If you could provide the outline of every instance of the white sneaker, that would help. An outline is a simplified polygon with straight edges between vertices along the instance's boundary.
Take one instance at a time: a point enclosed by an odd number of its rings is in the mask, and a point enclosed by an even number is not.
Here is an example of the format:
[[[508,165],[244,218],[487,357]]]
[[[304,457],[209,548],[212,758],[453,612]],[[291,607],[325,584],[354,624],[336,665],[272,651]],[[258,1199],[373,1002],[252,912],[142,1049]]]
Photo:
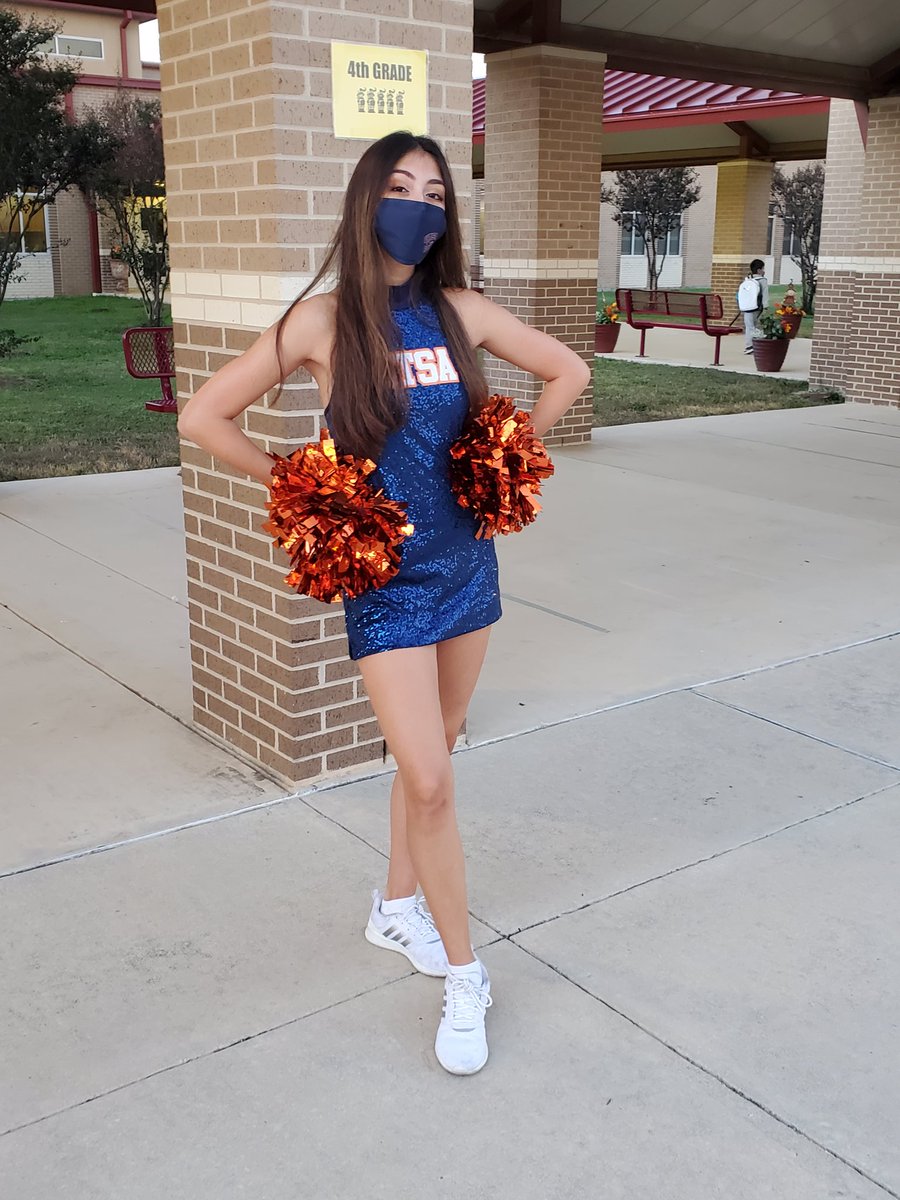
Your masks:
[[[445,981],[443,1010],[435,1041],[435,1052],[439,1062],[448,1072],[459,1075],[470,1075],[482,1070],[488,1059],[488,1049],[485,1030],[485,1011],[493,1003],[490,993],[490,983],[486,970],[480,960],[476,960],[481,972],[481,979],[472,975],[448,974]]]
[[[420,898],[410,904],[408,909],[399,914],[385,915],[381,910],[382,893],[376,889],[373,893],[373,904],[364,936],[371,944],[403,954],[419,972],[436,977],[444,976],[447,972],[448,960],[440,935],[430,914]]]

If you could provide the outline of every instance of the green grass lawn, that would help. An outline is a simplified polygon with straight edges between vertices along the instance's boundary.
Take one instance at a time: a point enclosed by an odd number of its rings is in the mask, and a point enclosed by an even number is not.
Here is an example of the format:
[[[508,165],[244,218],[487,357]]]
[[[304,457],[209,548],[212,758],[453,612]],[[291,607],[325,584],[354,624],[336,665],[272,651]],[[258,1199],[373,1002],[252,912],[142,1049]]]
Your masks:
[[[688,417],[802,407],[841,400],[837,395],[810,395],[807,384],[802,381],[781,379],[776,376],[732,373],[696,368],[653,365],[602,358],[594,361],[594,424],[603,426]]]
[[[147,412],[143,402],[160,395],[157,382],[133,380],[125,370],[120,333],[130,325],[142,325],[145,311],[138,300],[114,297],[66,297],[7,302],[0,306],[0,328],[13,328],[19,335],[38,334],[41,340],[0,361],[0,481],[177,465],[179,461],[175,414]],[[768,376],[633,363],[606,358],[595,361],[595,423],[608,425],[702,415],[803,406],[825,402],[823,397],[810,397],[805,383]]]
[[[38,335],[41,340],[24,346],[0,362],[0,481],[178,465],[179,459],[175,414],[150,412],[144,408],[145,401],[161,396],[158,381],[134,379],[126,371],[121,340],[122,330],[145,322],[145,311],[140,301],[125,297],[83,296],[7,301],[0,305],[0,329],[11,329],[20,335]],[[167,308],[163,320],[170,321]]]

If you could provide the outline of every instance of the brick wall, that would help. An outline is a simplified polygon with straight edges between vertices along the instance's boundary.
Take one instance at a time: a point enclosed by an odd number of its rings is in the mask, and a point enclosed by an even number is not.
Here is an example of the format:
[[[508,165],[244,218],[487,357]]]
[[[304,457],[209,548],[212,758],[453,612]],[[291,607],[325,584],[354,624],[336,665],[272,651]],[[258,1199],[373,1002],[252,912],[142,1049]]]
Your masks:
[[[485,156],[485,294],[512,309],[521,319],[559,338],[588,361],[593,362],[593,334],[596,312],[603,73],[605,56],[537,45],[489,56]],[[542,382],[486,354],[485,369],[491,389],[511,394],[527,408],[541,394]],[[592,398],[590,386],[546,439],[549,445],[578,442],[590,438]]]
[[[246,0],[160,0],[159,11],[178,397],[181,404],[218,368],[250,345],[310,279],[331,237],[347,181],[366,143],[333,137],[330,98],[330,40],[428,48],[430,130],[449,155],[467,218],[471,137],[471,4],[450,0],[346,0],[346,7]],[[298,596],[282,582],[289,564],[260,529],[265,516],[266,489],[189,443],[182,443],[183,481],[195,720],[199,726],[278,778],[293,783],[383,759],[383,743],[355,665],[348,660],[341,609]],[[241,428],[264,449],[285,453],[317,435],[321,400],[308,377],[292,378],[277,408],[260,399],[241,416]]]
[[[858,108],[850,101],[831,101],[815,326],[810,377],[812,385],[839,389],[851,400],[900,407],[900,158],[900,96],[871,100],[867,116],[867,137],[864,144]]]
[[[868,127],[863,177],[859,205],[857,244],[858,251],[867,258],[878,259],[900,255],[900,154],[900,96],[894,95],[871,101],[869,105]]]

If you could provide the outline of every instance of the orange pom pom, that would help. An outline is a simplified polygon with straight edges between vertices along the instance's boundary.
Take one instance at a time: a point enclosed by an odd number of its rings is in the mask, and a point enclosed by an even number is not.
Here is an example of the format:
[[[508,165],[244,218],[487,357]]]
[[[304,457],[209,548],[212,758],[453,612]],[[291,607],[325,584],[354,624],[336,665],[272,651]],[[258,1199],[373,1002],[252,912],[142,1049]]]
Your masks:
[[[291,558],[292,569],[284,581],[314,599],[332,603],[384,585],[399,571],[399,546],[415,529],[407,522],[405,505],[386,498],[382,490],[375,491],[367,480],[377,466],[371,460],[338,454],[327,429],[322,429],[319,442],[309,442],[285,458],[275,454],[267,508],[269,517],[262,527]]]
[[[542,508],[537,498],[541,492],[541,481],[553,474],[554,467],[542,442],[536,436],[529,415],[516,408],[510,397],[493,394],[477,417],[469,419],[460,437],[451,448],[451,486],[459,505],[472,510],[481,523],[475,536],[485,538],[520,531],[535,519]]]

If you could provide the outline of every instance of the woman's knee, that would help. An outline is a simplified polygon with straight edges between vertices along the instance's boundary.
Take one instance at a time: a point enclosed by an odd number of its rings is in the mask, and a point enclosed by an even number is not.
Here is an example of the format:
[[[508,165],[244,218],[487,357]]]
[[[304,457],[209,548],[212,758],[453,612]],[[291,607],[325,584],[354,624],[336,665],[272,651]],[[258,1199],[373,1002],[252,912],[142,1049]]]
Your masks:
[[[420,764],[403,774],[403,781],[407,810],[422,816],[436,816],[452,802],[452,772],[448,756],[446,760]]]

